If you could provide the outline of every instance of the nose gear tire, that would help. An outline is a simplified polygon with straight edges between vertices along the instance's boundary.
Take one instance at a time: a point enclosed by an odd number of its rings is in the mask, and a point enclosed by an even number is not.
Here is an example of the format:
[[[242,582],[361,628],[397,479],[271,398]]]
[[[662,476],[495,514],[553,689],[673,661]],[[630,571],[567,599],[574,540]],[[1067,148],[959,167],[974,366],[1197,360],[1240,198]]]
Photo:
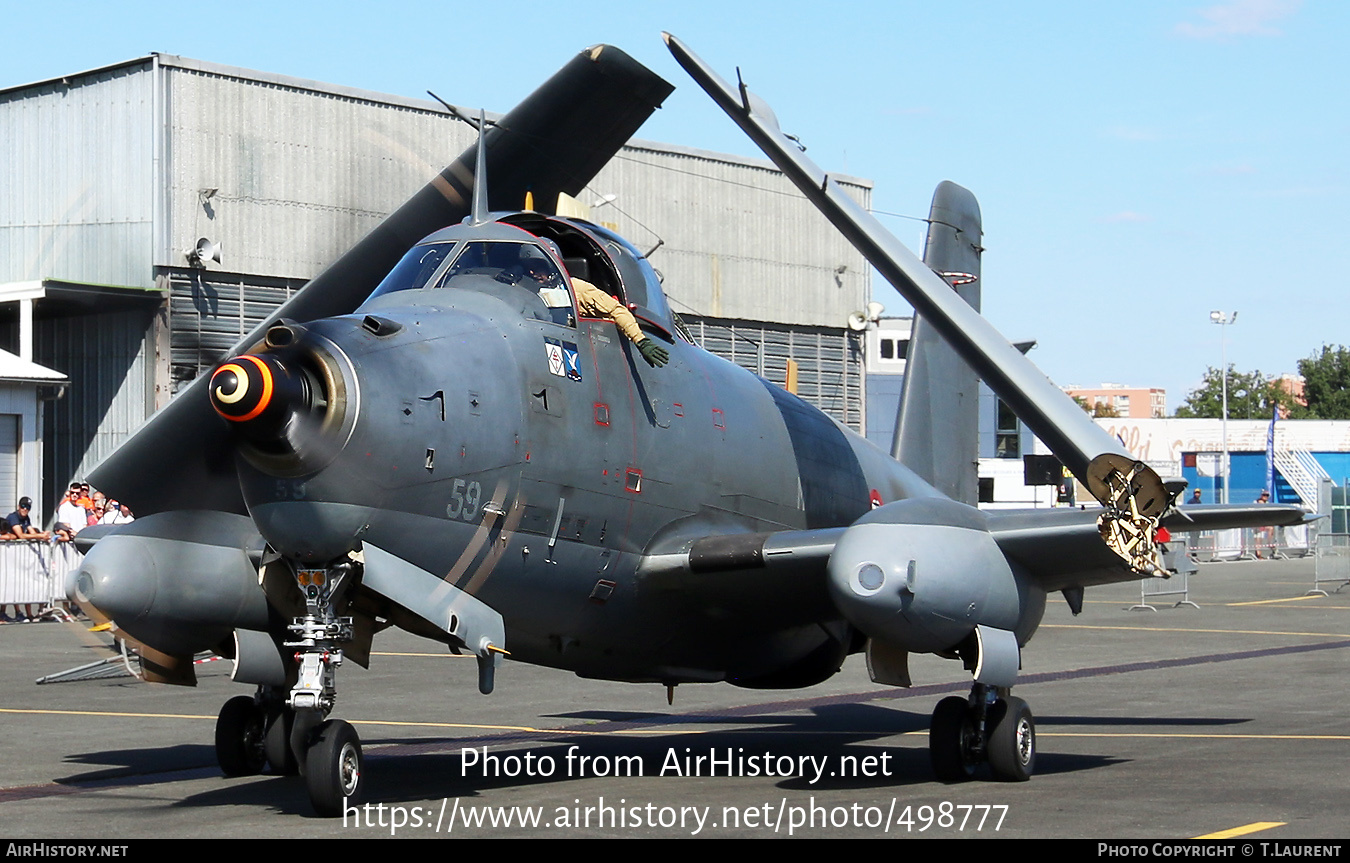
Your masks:
[[[218,763],[226,776],[247,776],[261,773],[266,763],[266,755],[264,747],[264,714],[252,697],[240,695],[227,701],[218,715],[215,732],[215,747]]]
[[[315,741],[306,754],[305,779],[310,798],[317,814],[323,817],[335,817],[341,815],[345,806],[360,804],[364,787],[364,762],[358,735],[350,724],[342,720],[327,720],[317,729]]]
[[[264,748],[267,760],[274,774],[290,776],[300,773],[299,763],[291,746],[290,737],[295,718],[295,712],[287,707],[281,707],[270,717],[264,740]]]

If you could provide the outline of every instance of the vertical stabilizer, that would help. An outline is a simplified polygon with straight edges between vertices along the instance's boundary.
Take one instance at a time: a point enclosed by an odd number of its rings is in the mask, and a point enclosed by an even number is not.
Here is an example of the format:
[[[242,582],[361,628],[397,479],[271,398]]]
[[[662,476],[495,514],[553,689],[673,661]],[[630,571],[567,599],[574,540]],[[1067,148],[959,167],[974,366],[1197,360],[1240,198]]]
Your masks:
[[[950,498],[973,506],[977,500],[978,438],[978,377],[928,322],[916,314],[910,340],[901,399],[891,453]],[[944,180],[934,192],[923,262],[943,277],[976,312],[980,307],[981,218],[977,199],[963,187]]]

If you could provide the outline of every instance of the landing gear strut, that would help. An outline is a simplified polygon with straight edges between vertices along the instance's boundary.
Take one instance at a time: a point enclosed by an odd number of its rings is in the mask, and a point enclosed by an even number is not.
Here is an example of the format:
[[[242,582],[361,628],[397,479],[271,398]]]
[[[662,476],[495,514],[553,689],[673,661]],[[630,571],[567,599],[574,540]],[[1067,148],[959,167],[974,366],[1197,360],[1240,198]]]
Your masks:
[[[346,721],[326,719],[336,703],[335,674],[343,659],[341,646],[353,639],[353,618],[336,616],[343,597],[360,575],[359,564],[345,560],[324,569],[299,569],[295,576],[306,603],[306,614],[288,625],[293,637],[284,646],[295,649],[298,676],[293,689],[261,685],[256,696],[239,696],[227,702],[219,715],[215,735],[217,758],[224,773],[229,776],[257,775],[269,762],[274,773],[284,775],[303,774],[314,809],[322,816],[339,816],[345,805],[357,805],[363,793],[363,757],[357,733]]]
[[[931,761],[938,780],[945,782],[963,781],[972,777],[979,764],[988,763],[994,778],[1009,781],[1027,781],[1035,769],[1035,729],[1033,715],[1024,701],[994,687],[976,683],[969,698],[949,697],[939,702],[932,716],[929,739]]]
[[[359,564],[344,560],[325,569],[299,569],[295,577],[306,602],[306,614],[288,626],[295,638],[284,646],[297,648],[298,679],[287,700],[287,710],[294,715],[287,739],[298,770],[304,777],[312,805],[320,816],[331,817],[342,813],[344,806],[358,803],[362,795],[363,757],[357,732],[342,720],[324,720],[336,703],[335,671],[343,660],[341,646],[353,639],[353,619],[335,614],[345,594],[360,575]],[[279,747],[283,730],[276,732]]]

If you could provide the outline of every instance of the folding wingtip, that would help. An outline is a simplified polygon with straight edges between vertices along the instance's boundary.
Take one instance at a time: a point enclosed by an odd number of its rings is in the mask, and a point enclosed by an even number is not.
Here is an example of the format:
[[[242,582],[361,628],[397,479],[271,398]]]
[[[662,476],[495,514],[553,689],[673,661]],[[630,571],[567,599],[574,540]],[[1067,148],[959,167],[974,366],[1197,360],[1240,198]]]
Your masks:
[[[679,64],[688,71],[690,62],[693,58],[692,53],[684,43],[671,33],[663,30],[661,34],[663,41],[667,48],[675,58]]]

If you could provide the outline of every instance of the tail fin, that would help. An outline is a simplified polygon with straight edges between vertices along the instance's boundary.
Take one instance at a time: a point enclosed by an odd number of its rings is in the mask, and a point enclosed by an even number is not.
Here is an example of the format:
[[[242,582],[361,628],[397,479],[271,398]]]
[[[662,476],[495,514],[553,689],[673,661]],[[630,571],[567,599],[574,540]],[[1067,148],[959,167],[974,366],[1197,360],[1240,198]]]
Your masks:
[[[977,498],[978,437],[978,379],[974,371],[941,337],[927,321],[916,315],[911,335],[892,453],[936,488],[956,501],[974,505]],[[981,216],[977,200],[967,189],[945,180],[935,189],[923,262],[945,278],[976,312],[980,309]]]

